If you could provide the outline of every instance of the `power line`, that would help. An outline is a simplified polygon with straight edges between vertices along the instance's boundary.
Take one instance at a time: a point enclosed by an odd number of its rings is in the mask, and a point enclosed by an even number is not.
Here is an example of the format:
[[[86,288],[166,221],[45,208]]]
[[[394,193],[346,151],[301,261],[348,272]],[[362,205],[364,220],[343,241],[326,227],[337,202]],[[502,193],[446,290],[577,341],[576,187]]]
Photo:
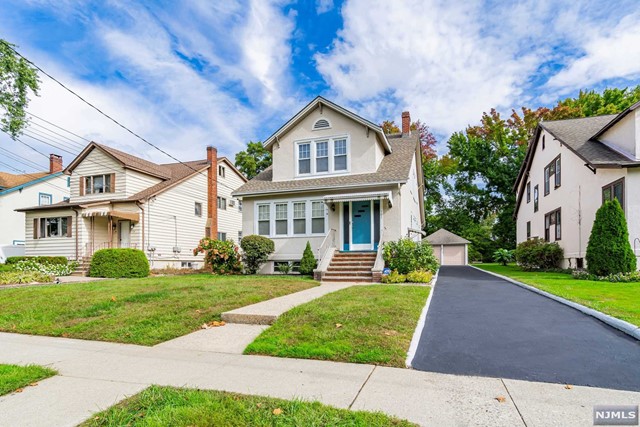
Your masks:
[[[91,142],[90,140],[59,126],[30,112],[26,112],[33,117],[34,117],[59,129],[87,142]]]
[[[43,178],[43,176],[39,176],[32,174],[26,173],[26,171],[18,169],[14,167],[9,164],[0,161],[0,164],[10,168],[15,171],[19,172],[22,174],[32,178],[34,180]],[[42,182],[51,187],[69,194],[69,189],[60,187],[54,184],[47,181]],[[24,184],[16,185],[15,188],[25,184],[27,183],[22,183]]]

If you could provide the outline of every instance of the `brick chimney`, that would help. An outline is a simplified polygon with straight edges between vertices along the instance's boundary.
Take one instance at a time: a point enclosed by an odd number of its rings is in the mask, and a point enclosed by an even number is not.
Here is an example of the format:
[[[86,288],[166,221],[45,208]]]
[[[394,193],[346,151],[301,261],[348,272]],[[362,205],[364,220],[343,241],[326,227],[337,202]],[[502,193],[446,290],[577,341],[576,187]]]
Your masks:
[[[405,134],[410,134],[411,132],[410,128],[411,122],[410,114],[408,111],[404,111],[403,113],[402,111],[402,133]]]
[[[49,167],[49,173],[51,174],[55,173],[60,172],[63,170],[63,163],[62,156],[55,154],[50,154],[49,158],[50,162]]]
[[[218,228],[217,196],[217,149],[212,146],[207,146],[207,160],[210,165],[208,172],[207,208],[208,216],[207,227],[208,237],[213,238],[217,238]]]

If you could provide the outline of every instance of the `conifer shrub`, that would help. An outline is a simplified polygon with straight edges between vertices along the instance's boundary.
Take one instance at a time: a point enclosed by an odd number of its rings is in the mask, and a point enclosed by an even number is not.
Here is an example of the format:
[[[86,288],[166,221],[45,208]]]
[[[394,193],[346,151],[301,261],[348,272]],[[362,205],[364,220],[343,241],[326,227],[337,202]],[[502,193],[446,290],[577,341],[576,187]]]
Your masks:
[[[307,242],[302,258],[300,262],[299,270],[300,274],[305,275],[313,275],[313,271],[317,266],[317,261],[312,251],[311,247],[310,242]]]

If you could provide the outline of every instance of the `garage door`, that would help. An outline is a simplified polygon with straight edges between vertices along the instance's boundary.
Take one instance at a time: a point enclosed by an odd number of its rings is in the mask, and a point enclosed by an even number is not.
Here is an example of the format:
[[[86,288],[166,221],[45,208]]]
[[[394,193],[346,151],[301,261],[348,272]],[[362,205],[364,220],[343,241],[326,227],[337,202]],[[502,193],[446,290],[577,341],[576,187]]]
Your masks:
[[[449,246],[444,246],[443,255],[441,265],[465,265],[465,245],[447,245]]]

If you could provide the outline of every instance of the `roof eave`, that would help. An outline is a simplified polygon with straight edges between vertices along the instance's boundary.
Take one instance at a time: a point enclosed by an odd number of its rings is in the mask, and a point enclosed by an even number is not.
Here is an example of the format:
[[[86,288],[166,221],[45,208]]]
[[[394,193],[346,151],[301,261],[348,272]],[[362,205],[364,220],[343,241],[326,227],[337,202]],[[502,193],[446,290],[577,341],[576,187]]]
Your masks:
[[[291,189],[259,191],[243,192],[233,192],[232,197],[244,197],[261,196],[281,194],[288,194],[298,192],[316,192],[330,190],[335,190],[337,186],[326,186],[322,187],[315,187]],[[342,185],[341,188],[354,188],[391,185],[404,184],[408,181],[406,180],[396,180],[392,181],[371,183],[366,183],[346,185]]]

